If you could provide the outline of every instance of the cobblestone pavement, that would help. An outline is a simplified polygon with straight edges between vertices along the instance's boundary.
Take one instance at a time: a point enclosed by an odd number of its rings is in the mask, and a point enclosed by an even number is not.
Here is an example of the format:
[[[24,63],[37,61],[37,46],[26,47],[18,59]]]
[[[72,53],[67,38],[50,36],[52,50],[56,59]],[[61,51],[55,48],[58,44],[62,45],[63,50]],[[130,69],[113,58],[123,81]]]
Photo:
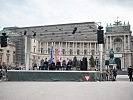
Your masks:
[[[104,82],[0,82],[0,100],[133,100],[133,82],[125,81],[108,81]]]

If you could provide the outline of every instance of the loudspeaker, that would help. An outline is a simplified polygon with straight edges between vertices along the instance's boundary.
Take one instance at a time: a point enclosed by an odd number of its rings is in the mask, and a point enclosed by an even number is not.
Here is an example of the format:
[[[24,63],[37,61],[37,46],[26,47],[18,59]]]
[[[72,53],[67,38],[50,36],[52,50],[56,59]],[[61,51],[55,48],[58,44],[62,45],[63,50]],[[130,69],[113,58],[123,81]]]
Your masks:
[[[88,58],[84,57],[82,62],[80,63],[82,63],[81,70],[87,71],[87,59]]]
[[[105,60],[105,65],[109,65],[109,60]]]
[[[80,70],[84,70],[82,68],[83,61],[80,61]]]

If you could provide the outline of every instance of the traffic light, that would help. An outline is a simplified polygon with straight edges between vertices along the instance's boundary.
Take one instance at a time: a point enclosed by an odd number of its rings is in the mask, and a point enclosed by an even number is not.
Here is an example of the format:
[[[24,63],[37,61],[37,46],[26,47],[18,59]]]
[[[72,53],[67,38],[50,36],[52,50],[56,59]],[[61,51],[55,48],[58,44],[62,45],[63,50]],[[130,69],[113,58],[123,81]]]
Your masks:
[[[1,47],[7,47],[7,38],[6,33],[2,33],[1,40]]]
[[[97,29],[97,38],[98,44],[104,44],[104,30],[99,29],[98,31]]]

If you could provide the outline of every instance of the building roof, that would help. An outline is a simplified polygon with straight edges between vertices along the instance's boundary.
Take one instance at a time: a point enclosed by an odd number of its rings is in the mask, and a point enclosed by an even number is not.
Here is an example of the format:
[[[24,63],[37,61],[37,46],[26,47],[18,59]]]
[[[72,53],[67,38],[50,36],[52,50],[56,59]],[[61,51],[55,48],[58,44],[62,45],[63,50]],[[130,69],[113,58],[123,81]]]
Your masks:
[[[50,25],[40,26],[24,27],[9,27],[2,29],[4,30],[12,32],[9,34],[11,35],[15,33],[16,33],[22,36],[25,34],[27,36],[31,38],[34,38],[39,41],[45,42],[45,41],[49,42],[50,40],[50,42],[55,41],[79,41],[77,40],[82,41],[95,41],[97,40],[97,36],[96,31],[97,33],[97,27],[95,22],[84,22],[80,23],[74,23],[64,24]],[[75,33],[74,30],[76,27],[77,29],[76,28]],[[74,34],[71,33],[73,33],[74,31]]]

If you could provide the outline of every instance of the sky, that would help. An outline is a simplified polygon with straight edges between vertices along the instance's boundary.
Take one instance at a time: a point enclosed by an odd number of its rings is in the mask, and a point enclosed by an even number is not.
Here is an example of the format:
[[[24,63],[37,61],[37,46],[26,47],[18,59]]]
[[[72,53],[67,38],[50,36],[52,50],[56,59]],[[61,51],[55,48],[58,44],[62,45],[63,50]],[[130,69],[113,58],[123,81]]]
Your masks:
[[[133,31],[133,0],[0,0],[0,30],[1,30],[5,27],[12,27],[16,26],[19,27],[38,26],[44,25],[63,24],[70,23],[89,22],[101,22],[102,27],[106,27],[107,23],[111,23],[114,24],[114,21],[116,21],[118,17],[118,20],[122,21],[122,23],[128,23],[128,20],[131,26],[131,30]]]

